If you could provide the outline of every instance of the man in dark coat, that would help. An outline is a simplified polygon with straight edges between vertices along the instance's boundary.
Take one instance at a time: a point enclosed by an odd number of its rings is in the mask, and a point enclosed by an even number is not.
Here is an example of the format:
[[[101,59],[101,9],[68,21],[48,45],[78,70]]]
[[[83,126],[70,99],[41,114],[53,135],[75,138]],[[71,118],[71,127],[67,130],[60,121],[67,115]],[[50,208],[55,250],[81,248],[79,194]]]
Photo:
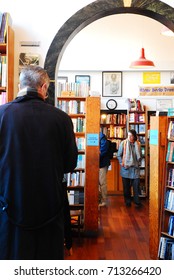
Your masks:
[[[107,176],[108,168],[110,164],[110,159],[108,153],[109,144],[108,144],[106,136],[104,133],[100,132],[100,136],[99,134],[100,140],[100,157],[99,168],[100,166],[99,173],[99,193],[101,194],[101,198],[99,202],[99,206],[107,206]]]
[[[16,99],[10,103],[0,106],[0,259],[63,259],[64,231],[64,218],[63,214],[64,200],[64,191],[62,185],[63,174],[73,171],[76,166],[77,160],[77,149],[74,135],[72,122],[69,116],[62,111],[50,105],[45,102],[49,85],[49,78],[45,70],[38,66],[29,66],[24,68],[20,75],[20,90]]]

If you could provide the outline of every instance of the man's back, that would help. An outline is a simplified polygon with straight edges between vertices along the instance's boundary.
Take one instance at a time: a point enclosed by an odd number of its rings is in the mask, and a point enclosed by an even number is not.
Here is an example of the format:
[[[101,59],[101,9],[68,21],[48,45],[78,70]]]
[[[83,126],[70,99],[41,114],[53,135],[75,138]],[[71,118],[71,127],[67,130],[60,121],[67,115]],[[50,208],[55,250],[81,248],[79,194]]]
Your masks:
[[[77,150],[72,122],[68,115],[56,108],[45,103],[49,83],[49,79],[45,70],[38,66],[29,66],[22,71],[20,75],[20,90],[17,97],[13,102],[0,106],[0,211],[0,259],[63,259],[64,225],[64,218],[63,214],[64,202],[64,191],[62,185],[63,174],[72,171],[76,167],[77,159]]]

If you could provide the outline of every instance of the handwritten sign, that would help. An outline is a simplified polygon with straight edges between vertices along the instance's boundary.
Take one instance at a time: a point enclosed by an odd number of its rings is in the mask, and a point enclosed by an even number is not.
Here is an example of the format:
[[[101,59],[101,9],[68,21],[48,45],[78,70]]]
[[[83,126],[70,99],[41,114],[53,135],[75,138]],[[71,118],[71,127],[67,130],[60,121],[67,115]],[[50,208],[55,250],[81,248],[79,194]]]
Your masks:
[[[152,87],[144,86],[140,86],[139,89],[139,95],[142,96],[174,96],[174,86],[156,86]]]

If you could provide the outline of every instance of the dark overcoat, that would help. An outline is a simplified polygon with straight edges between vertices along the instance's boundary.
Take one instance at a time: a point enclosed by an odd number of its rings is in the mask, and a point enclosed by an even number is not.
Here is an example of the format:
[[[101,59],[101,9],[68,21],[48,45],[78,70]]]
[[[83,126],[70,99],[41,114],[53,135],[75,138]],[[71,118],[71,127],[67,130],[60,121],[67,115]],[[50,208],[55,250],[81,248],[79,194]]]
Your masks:
[[[21,257],[14,253],[11,255],[10,248],[13,238],[9,232],[15,225],[15,231],[19,229],[25,233],[47,228],[51,222],[56,221],[59,225],[61,230],[63,226],[62,213],[64,197],[64,191],[62,187],[62,182],[63,174],[72,171],[76,167],[77,159],[77,149],[74,135],[72,122],[69,116],[62,111],[48,104],[39,97],[36,91],[31,90],[25,95],[17,98],[13,101],[4,105],[0,106],[0,259],[17,258]],[[18,237],[12,247],[16,247],[20,246]],[[22,257],[30,260],[30,255]],[[48,254],[45,258],[49,258]]]

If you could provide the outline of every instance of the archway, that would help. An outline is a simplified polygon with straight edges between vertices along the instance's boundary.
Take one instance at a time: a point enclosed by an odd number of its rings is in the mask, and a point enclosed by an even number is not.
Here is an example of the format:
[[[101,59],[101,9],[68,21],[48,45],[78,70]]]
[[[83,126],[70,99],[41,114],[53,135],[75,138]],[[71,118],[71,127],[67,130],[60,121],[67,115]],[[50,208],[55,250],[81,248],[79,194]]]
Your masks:
[[[174,32],[174,8],[158,0],[150,0],[152,1],[144,0],[132,0],[131,7],[124,7],[124,0],[98,0],[86,6],[75,13],[72,17],[67,20],[59,30],[55,36],[50,46],[46,56],[44,67],[46,69],[51,80],[52,81],[49,88],[49,95],[48,102],[54,106],[55,90],[55,74],[58,68],[62,57],[65,50],[67,46],[70,42],[76,35],[79,32],[85,27],[95,21],[99,19],[107,16],[116,14],[129,13],[143,15],[151,18],[158,21],[166,26]]]

